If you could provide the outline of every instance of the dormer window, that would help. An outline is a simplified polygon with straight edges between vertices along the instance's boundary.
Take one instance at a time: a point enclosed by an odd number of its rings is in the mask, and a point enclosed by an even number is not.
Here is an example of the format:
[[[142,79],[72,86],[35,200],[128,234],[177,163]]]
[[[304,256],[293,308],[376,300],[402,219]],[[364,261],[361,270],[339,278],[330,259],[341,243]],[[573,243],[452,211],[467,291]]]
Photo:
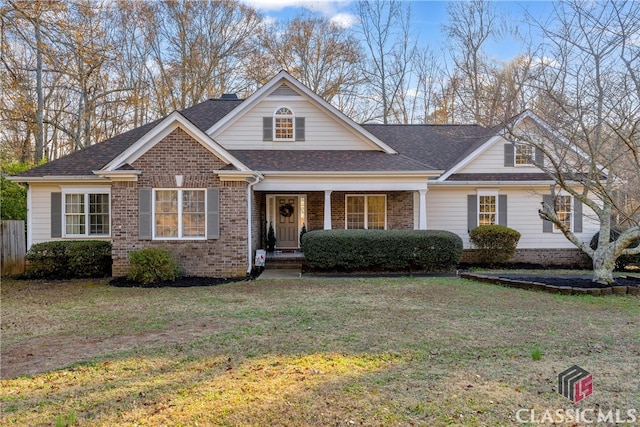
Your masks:
[[[515,143],[515,165],[532,165],[534,160],[535,151],[533,146],[529,144],[521,143]]]
[[[294,115],[290,108],[282,107],[277,109],[274,115],[274,140],[278,141],[291,141],[295,140],[294,131]]]

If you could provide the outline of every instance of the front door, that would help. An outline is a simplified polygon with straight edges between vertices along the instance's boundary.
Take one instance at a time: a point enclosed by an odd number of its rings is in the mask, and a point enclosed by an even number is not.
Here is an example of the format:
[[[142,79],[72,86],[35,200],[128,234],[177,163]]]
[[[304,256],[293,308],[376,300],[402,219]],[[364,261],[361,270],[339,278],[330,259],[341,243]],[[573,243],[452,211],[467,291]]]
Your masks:
[[[276,199],[276,240],[277,238],[276,246],[279,248],[298,248],[298,219],[299,215],[298,208],[298,197],[293,195],[291,196],[278,196]]]

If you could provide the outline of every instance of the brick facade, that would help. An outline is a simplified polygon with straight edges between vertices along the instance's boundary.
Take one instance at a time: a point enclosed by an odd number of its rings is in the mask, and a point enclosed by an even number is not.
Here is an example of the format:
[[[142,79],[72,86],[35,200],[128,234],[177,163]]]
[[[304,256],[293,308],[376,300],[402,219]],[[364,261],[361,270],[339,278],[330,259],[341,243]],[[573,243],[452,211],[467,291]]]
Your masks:
[[[133,163],[133,168],[142,172],[137,182],[113,182],[112,187],[112,214],[113,276],[125,276],[128,269],[128,252],[151,247],[167,249],[175,256],[186,275],[212,277],[237,277],[246,275],[247,265],[247,182],[221,182],[213,172],[226,165],[185,132],[178,128],[153,147]],[[146,187],[157,188],[176,188],[175,175],[184,175],[183,188],[220,188],[220,238],[207,240],[182,240],[176,241],[140,240],[138,230],[138,189]]]

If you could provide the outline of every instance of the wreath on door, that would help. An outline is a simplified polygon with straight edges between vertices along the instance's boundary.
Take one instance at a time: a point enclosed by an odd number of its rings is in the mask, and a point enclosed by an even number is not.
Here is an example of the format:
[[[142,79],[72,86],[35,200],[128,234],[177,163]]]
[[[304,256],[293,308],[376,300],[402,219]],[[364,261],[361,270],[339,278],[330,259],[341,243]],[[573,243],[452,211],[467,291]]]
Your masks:
[[[288,203],[281,205],[279,209],[280,215],[284,217],[289,217],[293,215],[294,209],[293,205],[289,203]]]

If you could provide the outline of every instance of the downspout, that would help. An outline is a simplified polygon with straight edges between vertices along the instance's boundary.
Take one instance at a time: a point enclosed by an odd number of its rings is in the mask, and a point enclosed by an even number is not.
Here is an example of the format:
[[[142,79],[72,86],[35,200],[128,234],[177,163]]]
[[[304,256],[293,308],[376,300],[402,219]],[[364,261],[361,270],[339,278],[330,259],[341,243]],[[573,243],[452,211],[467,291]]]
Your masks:
[[[248,262],[247,275],[251,274],[253,264],[252,261],[253,250],[252,249],[252,187],[261,181],[261,176],[259,173],[254,176],[255,181],[248,184],[247,189],[247,224],[248,228],[247,243],[247,250]]]

